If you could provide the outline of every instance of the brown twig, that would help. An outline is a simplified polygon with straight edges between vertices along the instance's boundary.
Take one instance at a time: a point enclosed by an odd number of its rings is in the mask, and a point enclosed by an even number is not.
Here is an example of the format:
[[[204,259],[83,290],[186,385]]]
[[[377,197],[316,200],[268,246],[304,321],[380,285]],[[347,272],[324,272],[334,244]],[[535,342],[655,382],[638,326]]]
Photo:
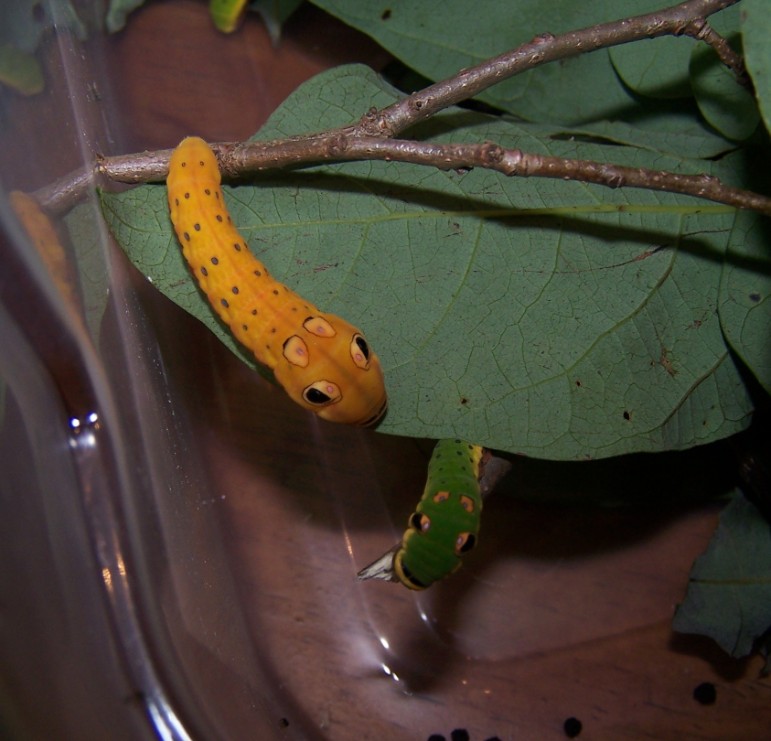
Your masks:
[[[739,0],[688,0],[677,5],[652,13],[605,23],[558,35],[546,33],[515,49],[470,68],[417,92],[371,116],[362,123],[362,132],[374,136],[396,136],[407,128],[428,118],[443,109],[478,95],[482,91],[515,75],[544,64],[600,49],[649,38],[670,35],[682,35],[695,18],[703,19],[734,4]]]
[[[417,164],[443,169],[477,167],[492,169],[509,176],[545,177],[576,180],[611,187],[647,188],[690,195],[737,207],[771,213],[771,198],[728,186],[710,175],[688,175],[581,160],[571,160],[504,149],[494,143],[468,144],[436,144],[392,138],[397,134],[448,107],[473,96],[496,83],[536,66],[590,51],[655,36],[688,34],[710,43],[732,69],[737,70],[735,54],[703,19],[739,0],[687,0],[679,5],[649,14],[598,25],[559,35],[543,34],[516,49],[461,72],[402,99],[380,111],[370,110],[358,123],[330,131],[268,142],[226,143],[214,145],[225,178],[237,178],[260,170],[295,167],[323,162],[376,159]],[[135,184],[165,180],[170,150],[100,158],[94,172],[81,171],[35,194],[50,211],[62,211],[99,175],[113,182]]]
[[[678,193],[729,205],[738,208],[749,209],[771,214],[771,198],[749,191],[728,186],[716,177],[707,174],[689,175],[616,165],[612,163],[554,157],[504,148],[492,142],[473,144],[460,143],[448,144],[364,137],[350,138],[331,137],[330,140],[319,139],[313,144],[313,161],[379,160],[432,166],[443,170],[481,168],[497,171],[507,176],[538,177],[585,182],[613,188],[630,187]],[[249,172],[278,167],[287,167],[305,162],[307,142],[297,152],[293,146],[263,148],[256,145],[241,147],[224,147],[222,158],[224,171]]]
[[[720,60],[734,75],[737,82],[748,89],[752,89],[752,83],[747,72],[742,56],[731,47],[727,40],[715,31],[709,24],[705,18],[696,18],[683,28],[683,34],[708,44],[713,49]]]
[[[223,172],[235,175],[240,173],[291,167],[309,163],[374,160],[408,163],[435,167],[443,170],[477,168],[491,169],[507,176],[542,177],[591,183],[612,188],[629,187],[679,193],[732,206],[771,214],[771,198],[749,191],[730,187],[717,178],[706,174],[688,175],[642,168],[635,168],[604,162],[553,157],[504,148],[492,142],[443,144],[362,136],[350,138],[335,134],[311,140],[279,141],[244,145],[223,143],[217,147]],[[104,173],[112,180],[120,182],[140,182],[151,172],[154,179],[163,180],[168,151],[150,153],[139,168],[135,168],[136,157],[106,158],[102,165]]]

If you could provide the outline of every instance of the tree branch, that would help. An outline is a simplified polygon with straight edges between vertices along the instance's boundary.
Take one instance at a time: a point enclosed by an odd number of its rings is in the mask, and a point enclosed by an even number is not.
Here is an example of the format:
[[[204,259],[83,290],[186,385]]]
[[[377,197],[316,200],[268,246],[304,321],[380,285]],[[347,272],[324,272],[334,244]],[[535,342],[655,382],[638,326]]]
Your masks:
[[[357,138],[333,137],[316,140],[313,144],[312,161],[334,161],[379,160],[432,166],[442,170],[480,168],[497,171],[507,176],[542,177],[591,183],[612,188],[629,187],[670,192],[693,196],[740,208],[755,210],[771,215],[771,198],[749,191],[728,186],[718,178],[707,174],[687,175],[644,168],[634,168],[603,162],[555,157],[525,152],[517,149],[506,149],[492,142],[443,144],[362,136]],[[298,143],[296,148],[290,144],[260,148],[255,145],[226,147],[222,158],[224,171],[251,172],[278,167],[287,167],[308,161],[307,142]]]
[[[605,162],[554,157],[504,148],[492,142],[476,144],[458,143],[443,144],[366,136],[353,136],[332,132],[307,138],[243,144],[233,143],[213,145],[219,159],[221,170],[226,177],[237,178],[247,173],[327,162],[378,160],[432,166],[442,170],[479,168],[490,169],[511,177],[541,177],[590,183],[613,188],[627,187],[677,193],[771,215],[771,198],[754,192],[728,186],[718,178],[707,174],[688,175],[642,168],[632,168]],[[107,158],[101,160],[100,171],[111,181],[123,183],[162,181],[165,177],[170,149],[156,152]]]
[[[771,214],[771,198],[728,186],[710,175],[688,175],[582,160],[563,159],[503,148],[494,143],[468,144],[439,144],[393,139],[395,135],[450,106],[474,96],[494,84],[536,66],[589,51],[651,37],[687,34],[708,42],[735,72],[741,62],[723,39],[706,24],[705,18],[739,0],[688,0],[669,9],[554,36],[546,33],[515,49],[430,86],[379,111],[372,109],[356,124],[329,131],[268,142],[224,143],[214,145],[224,177],[234,179],[257,171],[332,162],[378,159],[451,169],[477,167],[495,170],[508,176],[557,178],[581,181],[614,188],[623,187],[645,188],[689,195],[733,206]],[[164,181],[171,150],[160,151],[100,158],[93,171],[78,171],[35,194],[48,211],[62,212],[101,176],[111,182],[132,184]]]
[[[738,2],[738,0],[688,0],[677,5],[652,13],[605,23],[558,35],[545,33],[513,50],[462,71],[443,81],[434,84],[403,99],[379,112],[374,112],[361,123],[362,133],[377,136],[394,137],[407,128],[429,118],[441,110],[473,97],[486,89],[515,75],[544,64],[597,50],[644,39],[670,35],[682,35],[696,19],[703,19]]]
[[[742,56],[731,47],[727,40],[715,31],[704,18],[696,18],[685,27],[683,34],[708,44],[715,52],[720,60],[734,75],[737,82],[744,87],[751,90],[753,86],[746,69]]]

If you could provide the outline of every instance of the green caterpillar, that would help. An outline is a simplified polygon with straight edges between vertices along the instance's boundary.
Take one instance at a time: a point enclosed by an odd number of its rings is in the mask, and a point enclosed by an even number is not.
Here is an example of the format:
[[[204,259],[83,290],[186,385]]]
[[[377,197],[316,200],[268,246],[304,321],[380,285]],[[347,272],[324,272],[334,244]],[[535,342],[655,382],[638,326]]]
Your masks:
[[[463,556],[475,547],[478,537],[482,504],[480,482],[484,451],[482,447],[459,439],[445,439],[438,442],[429,461],[427,480],[421,500],[413,514],[409,517],[408,526],[399,545],[359,573],[359,579],[379,579],[399,582],[412,590],[421,590],[456,571],[461,565]]]

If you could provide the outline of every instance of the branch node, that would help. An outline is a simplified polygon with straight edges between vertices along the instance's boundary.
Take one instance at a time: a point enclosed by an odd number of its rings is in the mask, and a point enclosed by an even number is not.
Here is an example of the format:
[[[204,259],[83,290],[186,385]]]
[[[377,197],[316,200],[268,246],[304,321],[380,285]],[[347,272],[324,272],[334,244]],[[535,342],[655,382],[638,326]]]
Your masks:
[[[333,159],[342,155],[348,150],[348,138],[342,133],[329,139],[326,149],[328,156]]]
[[[504,160],[506,152],[502,146],[490,141],[484,141],[480,148],[480,155],[484,163],[485,163],[489,166],[499,164]]]
[[[366,136],[370,136],[380,138],[392,138],[395,133],[384,114],[373,106],[361,117],[356,133],[360,133]]]

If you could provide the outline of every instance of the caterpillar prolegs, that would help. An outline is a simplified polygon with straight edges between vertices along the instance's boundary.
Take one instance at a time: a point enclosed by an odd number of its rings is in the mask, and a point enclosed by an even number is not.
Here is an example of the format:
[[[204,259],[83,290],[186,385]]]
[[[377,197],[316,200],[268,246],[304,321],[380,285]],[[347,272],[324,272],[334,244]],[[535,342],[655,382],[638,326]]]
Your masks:
[[[338,316],[324,313],[271,276],[266,268],[250,251],[245,241],[231,222],[220,187],[221,177],[216,157],[206,142],[198,137],[188,137],[181,142],[170,158],[167,186],[171,219],[185,258],[199,285],[215,311],[239,341],[253,353],[258,362],[273,370],[276,379],[295,402],[326,420],[358,425],[374,425],[386,411],[387,399],[380,362],[360,330]]]

